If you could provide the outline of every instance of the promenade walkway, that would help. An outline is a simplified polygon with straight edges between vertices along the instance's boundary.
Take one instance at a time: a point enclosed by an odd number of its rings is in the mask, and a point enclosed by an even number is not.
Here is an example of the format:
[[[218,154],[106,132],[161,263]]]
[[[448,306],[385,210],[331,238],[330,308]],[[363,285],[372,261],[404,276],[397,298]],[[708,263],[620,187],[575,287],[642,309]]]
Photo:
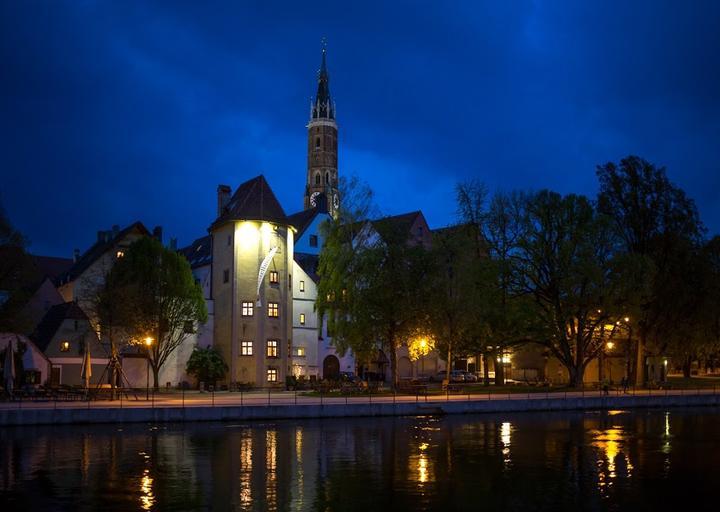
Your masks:
[[[491,393],[397,394],[387,393],[356,396],[318,395],[301,392],[270,391],[201,393],[197,392],[157,394],[145,401],[145,394],[137,392],[138,399],[54,401],[22,401],[0,402],[0,425],[157,422],[254,420],[405,415],[414,415],[538,411],[609,409],[649,407],[676,407],[705,405],[720,406],[720,388],[705,389],[649,390],[632,390],[628,393],[614,390],[607,394],[600,391],[556,391],[520,393]]]

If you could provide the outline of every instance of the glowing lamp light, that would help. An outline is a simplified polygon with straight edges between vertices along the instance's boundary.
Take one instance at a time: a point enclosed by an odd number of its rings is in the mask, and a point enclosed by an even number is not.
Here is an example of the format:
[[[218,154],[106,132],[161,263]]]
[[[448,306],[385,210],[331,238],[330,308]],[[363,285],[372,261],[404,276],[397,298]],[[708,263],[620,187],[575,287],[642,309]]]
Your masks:
[[[612,350],[614,346],[614,342],[610,341],[606,343],[606,347],[608,350]]]
[[[147,337],[144,339],[145,345],[149,347],[153,344],[154,340],[152,337]]]

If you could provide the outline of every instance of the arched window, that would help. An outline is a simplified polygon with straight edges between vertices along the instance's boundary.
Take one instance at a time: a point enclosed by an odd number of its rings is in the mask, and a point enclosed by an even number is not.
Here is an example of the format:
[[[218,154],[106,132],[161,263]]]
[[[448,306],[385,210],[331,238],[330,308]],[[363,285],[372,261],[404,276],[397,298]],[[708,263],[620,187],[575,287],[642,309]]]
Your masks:
[[[320,137],[316,137],[315,144],[315,148],[320,148]]]
[[[320,179],[321,181],[320,174],[321,173],[316,173],[315,178],[315,183],[316,185],[320,185]]]
[[[326,172],[325,177],[325,184],[329,184],[330,182],[330,176],[329,172]]]

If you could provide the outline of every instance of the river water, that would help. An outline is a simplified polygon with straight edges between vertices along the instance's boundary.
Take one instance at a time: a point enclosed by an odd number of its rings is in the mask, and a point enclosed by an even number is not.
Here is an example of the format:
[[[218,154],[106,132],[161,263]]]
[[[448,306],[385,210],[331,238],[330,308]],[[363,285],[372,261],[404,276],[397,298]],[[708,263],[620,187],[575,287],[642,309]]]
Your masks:
[[[720,408],[509,414],[412,418],[408,417],[242,423],[0,428],[0,510],[49,511],[180,510],[396,510],[574,510],[662,510],[693,507],[716,511],[720,498]]]

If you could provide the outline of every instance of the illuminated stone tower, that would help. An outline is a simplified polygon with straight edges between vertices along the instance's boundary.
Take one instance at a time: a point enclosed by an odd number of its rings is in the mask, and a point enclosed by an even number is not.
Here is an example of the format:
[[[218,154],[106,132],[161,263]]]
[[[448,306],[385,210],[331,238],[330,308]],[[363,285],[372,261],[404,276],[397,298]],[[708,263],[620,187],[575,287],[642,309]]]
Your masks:
[[[318,75],[318,84],[316,97],[311,103],[310,120],[307,126],[308,134],[307,179],[304,200],[304,209],[318,207],[326,210],[334,217],[339,207],[337,143],[338,132],[336,120],[336,109],[330,94],[329,83],[329,77],[326,65],[326,49],[323,47],[321,65]]]

